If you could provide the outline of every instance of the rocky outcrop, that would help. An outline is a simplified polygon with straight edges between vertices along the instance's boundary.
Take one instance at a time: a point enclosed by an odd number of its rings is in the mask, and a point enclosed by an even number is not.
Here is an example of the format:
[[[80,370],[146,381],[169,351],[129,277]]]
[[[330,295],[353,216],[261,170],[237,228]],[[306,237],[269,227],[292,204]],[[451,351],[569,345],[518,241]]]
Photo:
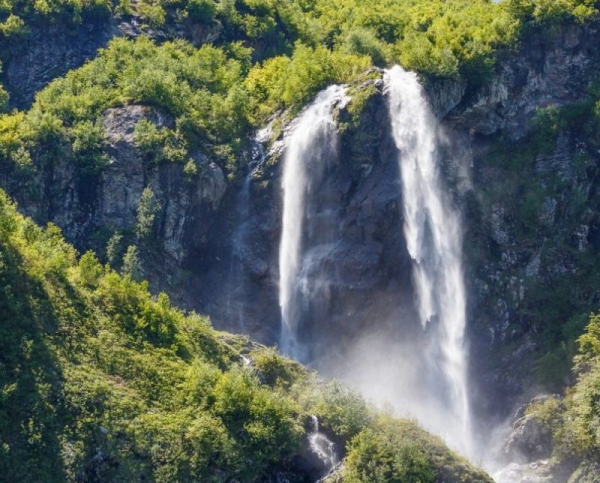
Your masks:
[[[589,85],[595,77],[593,63],[598,53],[597,44],[598,33],[595,26],[584,28],[574,23],[552,31],[532,32],[523,40],[518,52],[508,51],[500,54],[500,60],[492,79],[483,86],[469,92],[466,85],[446,82],[443,86],[435,85],[434,106],[438,106],[438,115],[448,113],[449,122],[458,129],[467,130],[472,134],[489,135],[501,131],[513,141],[522,138],[530,132],[532,126],[530,122],[537,109],[552,105],[562,105],[578,102],[586,98]],[[459,97],[461,90],[465,95]],[[456,104],[451,108],[452,100]]]
[[[511,432],[503,446],[503,456],[507,461],[520,463],[534,461],[538,459],[547,459],[552,455],[553,449],[553,444],[551,430],[548,424],[544,424],[535,412],[527,412],[527,408],[532,405],[541,403],[555,396],[538,396],[531,401],[530,405],[521,407],[517,412],[514,419]]]
[[[548,346],[543,348],[539,334],[554,332],[559,339],[565,337],[562,327],[573,315],[582,316],[581,320],[600,303],[600,295],[589,265],[597,255],[593,234],[598,223],[595,208],[600,200],[597,195],[600,160],[597,150],[578,129],[560,128],[545,140],[532,139],[532,131],[539,125],[533,121],[540,109],[569,107],[586,101],[589,87],[595,79],[594,63],[598,57],[598,29],[572,25],[551,33],[532,35],[524,42],[518,54],[505,53],[490,85],[467,94],[442,121],[442,129],[449,140],[444,159],[448,179],[463,210],[466,231],[465,246],[469,292],[470,333],[474,374],[486,394],[504,395],[487,399],[496,411],[506,410],[505,401],[524,392],[535,391],[535,379],[552,391],[567,382],[570,354],[547,356],[547,366],[533,363]]]
[[[98,208],[94,214],[94,223],[99,226],[112,228],[123,232],[136,228],[139,203],[144,189],[151,189],[158,205],[155,236],[160,242],[160,252],[179,264],[194,245],[193,239],[201,240],[206,234],[207,227],[203,219],[199,226],[197,218],[215,211],[218,207],[227,187],[222,170],[199,152],[193,153],[191,158],[197,168],[197,174],[186,174],[181,165],[163,165],[155,168],[144,164],[144,160],[136,146],[134,138],[134,128],[141,119],[148,119],[158,128],[174,126],[173,119],[157,110],[140,106],[129,106],[124,108],[110,109],[103,114],[103,121],[108,144],[109,166],[101,175],[97,202]],[[193,234],[187,233],[190,227],[194,227]]]
[[[42,26],[34,24],[30,26],[30,31],[23,39],[12,39],[9,45],[3,47],[3,51],[10,56],[3,66],[3,83],[10,95],[11,107],[26,108],[32,103],[35,94],[55,78],[63,76],[70,70],[81,66],[88,60],[96,56],[98,49],[105,47],[113,37],[123,35],[118,25],[114,20],[106,19],[86,23],[73,29],[65,29],[63,24],[50,22]]]
[[[338,356],[352,339],[372,329],[374,314],[379,314],[380,320],[398,320],[392,314],[399,310],[398,297],[407,297],[405,306],[410,306],[410,264],[402,234],[397,156],[389,131],[389,118],[381,81],[370,81],[376,92],[370,99],[357,126],[349,127],[350,117],[347,106],[340,108],[337,114],[339,124],[347,127],[339,133],[339,150],[335,159],[331,159],[320,184],[312,188],[315,192],[326,193],[326,200],[320,200],[334,210],[337,221],[335,241],[319,252],[318,271],[327,275],[319,277],[319,287],[304,314],[301,336],[310,346],[312,360]],[[248,177],[247,193],[242,186],[229,192],[217,215],[220,221],[209,235],[208,251],[191,255],[189,263],[196,266],[192,277],[200,310],[210,314],[215,325],[232,330],[247,330],[262,341],[273,343],[278,341],[280,321],[277,287],[279,277],[277,260],[281,226],[280,162],[293,124],[272,145],[261,167]]]
[[[143,34],[159,42],[174,38],[184,38],[196,46],[219,39],[223,29],[217,21],[211,24],[198,24],[188,20],[180,22],[172,22],[170,18],[168,23],[160,29],[150,29],[146,20],[136,14],[124,16],[118,15],[88,18],[84,18],[80,22],[65,28],[65,23],[50,19],[28,22],[28,31],[20,36],[12,37],[0,44],[3,54],[2,83],[10,95],[10,107],[24,109],[32,104],[35,94],[56,78],[64,76],[68,72],[81,66],[87,61],[96,57],[100,49],[105,48],[112,39],[122,37],[133,39]]]
[[[190,252],[201,250],[206,243],[211,221],[228,187],[222,169],[200,152],[192,153],[191,160],[196,167],[193,173],[185,173],[183,165],[173,163],[156,166],[150,163],[136,145],[133,131],[140,120],[147,119],[159,128],[173,126],[173,119],[154,108],[134,105],[107,110],[103,115],[106,143],[107,163],[99,174],[82,174],[67,156],[58,158],[51,165],[40,165],[28,184],[36,187],[35,195],[14,172],[4,178],[5,185],[19,204],[21,210],[42,224],[51,221],[62,228],[67,238],[82,251],[93,248],[103,255],[108,240],[114,232],[123,236],[123,243],[137,243],[143,248],[144,262],[141,271],[152,280],[155,290],[166,289],[181,303],[184,299],[174,287],[183,281],[182,264]],[[140,238],[136,233],[142,196],[147,189],[153,205],[150,224],[152,244]]]
[[[524,483],[528,482],[549,483],[562,483],[591,482],[595,481],[594,464],[590,459],[583,457],[575,451],[566,451],[559,439],[556,446],[553,432],[558,429],[556,423],[562,416],[560,406],[561,402],[559,396],[553,395],[540,395],[535,397],[527,404],[519,408],[513,419],[512,430],[504,443],[501,453],[499,457],[506,466],[495,473],[493,478],[499,483]]]

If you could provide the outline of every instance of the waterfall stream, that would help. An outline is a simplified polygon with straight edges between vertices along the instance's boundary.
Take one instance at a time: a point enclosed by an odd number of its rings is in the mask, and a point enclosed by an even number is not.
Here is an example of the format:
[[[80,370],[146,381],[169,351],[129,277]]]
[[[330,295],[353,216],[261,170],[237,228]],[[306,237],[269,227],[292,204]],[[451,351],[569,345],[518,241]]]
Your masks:
[[[299,327],[302,308],[307,303],[308,295],[317,281],[311,279],[307,276],[314,264],[318,263],[319,251],[326,244],[322,234],[330,224],[326,212],[317,213],[315,209],[311,209],[307,196],[314,199],[318,197],[318,182],[322,177],[326,164],[336,150],[337,132],[332,116],[332,109],[335,102],[343,98],[345,90],[339,86],[332,86],[319,94],[312,104],[304,111],[293,128],[285,154],[283,176],[283,208],[282,231],[279,255],[279,267],[280,273],[279,298],[282,320],[281,351],[299,361],[306,361],[306,351],[299,339]],[[311,246],[316,250],[309,250]]]
[[[247,332],[244,310],[244,300],[246,288],[247,276],[244,271],[244,261],[247,257],[248,245],[247,239],[251,229],[251,215],[250,211],[251,199],[251,186],[253,177],[262,166],[267,158],[262,144],[268,136],[267,130],[260,130],[252,143],[251,160],[247,174],[235,204],[237,216],[236,228],[232,234],[229,272],[227,281],[228,291],[226,302],[228,318],[232,321],[236,321],[239,332]]]
[[[310,419],[310,430],[308,434],[308,438],[310,450],[321,460],[327,472],[331,472],[335,468],[339,461],[337,455],[335,445],[332,441],[328,439],[326,435],[320,431],[318,417],[311,414]]]
[[[464,342],[466,299],[462,268],[462,235],[459,215],[441,189],[437,153],[436,124],[416,75],[397,66],[385,72],[385,80],[389,93],[389,108],[394,140],[398,149],[403,199],[404,231],[407,247],[413,262],[413,277],[420,321],[427,334],[428,345],[423,348],[424,365],[428,373],[423,375],[430,401],[421,401],[425,408],[438,412],[436,419],[442,427],[428,428],[442,435],[456,448],[468,455],[472,452],[470,414],[467,388],[466,353]]]

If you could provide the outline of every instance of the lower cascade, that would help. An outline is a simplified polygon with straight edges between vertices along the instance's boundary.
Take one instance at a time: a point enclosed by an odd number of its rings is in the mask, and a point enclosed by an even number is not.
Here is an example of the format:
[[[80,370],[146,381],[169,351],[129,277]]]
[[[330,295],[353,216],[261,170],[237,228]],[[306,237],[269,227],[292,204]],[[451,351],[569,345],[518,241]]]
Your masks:
[[[319,422],[317,416],[311,415],[310,418],[310,431],[308,434],[308,440],[310,449],[321,461],[328,472],[330,472],[337,466],[339,462],[334,443],[330,440],[319,429]]]
[[[389,109],[394,140],[398,150],[403,200],[404,233],[408,250],[413,262],[413,276],[418,314],[429,343],[422,349],[426,400],[413,401],[409,410],[429,429],[445,437],[452,446],[468,455],[472,452],[470,412],[467,385],[467,356],[464,343],[466,299],[462,268],[462,238],[460,218],[441,188],[436,151],[436,124],[416,75],[397,66],[385,72],[385,80],[389,93]]]

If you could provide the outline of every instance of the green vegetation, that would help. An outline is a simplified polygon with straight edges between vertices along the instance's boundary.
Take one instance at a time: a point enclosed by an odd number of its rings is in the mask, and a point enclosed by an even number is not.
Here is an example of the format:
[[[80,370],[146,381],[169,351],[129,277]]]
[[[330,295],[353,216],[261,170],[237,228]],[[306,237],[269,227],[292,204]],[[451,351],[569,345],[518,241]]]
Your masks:
[[[110,107],[134,103],[153,106],[175,118],[175,128],[157,128],[151,121],[141,121],[136,128],[135,139],[149,166],[165,162],[187,163],[193,150],[208,151],[233,173],[236,168],[236,154],[245,141],[252,121],[263,119],[279,107],[299,107],[327,83],[345,81],[370,65],[368,59],[340,53],[333,54],[322,48],[299,47],[292,58],[274,58],[265,67],[254,69],[244,83],[244,77],[249,68],[248,50],[237,44],[230,45],[227,50],[206,45],[198,49],[183,41],[169,42],[158,46],[143,36],[136,41],[117,39],[94,61],[54,82],[37,96],[35,104],[29,112],[0,116],[0,160],[13,165],[18,153],[28,153],[38,166],[52,162],[55,158],[72,158],[81,173],[97,174],[105,164],[102,112]],[[275,68],[283,62],[286,69]]]
[[[222,481],[235,475],[241,482],[258,480],[269,465],[285,465],[297,449],[302,434],[301,413],[291,397],[262,385],[252,371],[239,368],[237,353],[219,340],[206,319],[193,314],[187,316],[172,307],[166,294],[152,299],[144,283],[137,283],[100,265],[91,252],[77,260],[75,251],[64,242],[55,226],[43,230],[20,216],[2,193],[0,201],[0,385],[0,466],[3,476],[13,481],[78,481],[85,475],[96,473],[105,481],[135,481],[146,475],[157,481]],[[298,371],[294,383],[310,377],[305,371]],[[221,467],[229,476],[217,477],[215,471]]]
[[[390,482],[415,483],[432,483],[442,481],[467,481],[471,483],[481,483],[489,481],[489,477],[482,471],[473,469],[467,461],[450,454],[440,439],[423,432],[414,422],[394,420],[388,417],[380,417],[374,425],[364,430],[354,439],[349,447],[344,474],[344,482],[353,483],[386,483]]]
[[[103,135],[101,125],[101,114],[106,108],[131,103],[149,105],[163,110],[174,117],[177,127],[173,130],[165,127],[159,130],[148,121],[140,123],[135,136],[141,150],[147,154],[149,164],[167,161],[184,163],[188,160],[187,151],[203,146],[206,150],[211,145],[216,151],[225,144],[232,150],[239,144],[248,126],[248,101],[246,92],[239,86],[248,61],[244,49],[238,49],[239,58],[230,57],[221,49],[209,46],[197,49],[182,41],[157,46],[145,37],[141,37],[135,42],[117,39],[94,61],[56,81],[37,96],[34,106],[26,115],[20,113],[0,118],[0,143],[8,157],[21,148],[31,152],[35,159],[69,156],[67,145],[73,139],[73,155],[83,170],[94,171],[102,164]],[[47,152],[50,145],[54,153]]]
[[[575,358],[574,370],[577,380],[573,387],[568,389],[563,399],[549,398],[543,402],[530,405],[527,411],[542,425],[550,430],[553,438],[554,456],[559,459],[570,459],[576,461],[582,461],[585,467],[585,460],[596,461],[600,452],[600,407],[598,403],[600,399],[600,314],[592,314],[584,333],[578,340],[579,351]]]
[[[316,0],[297,2],[290,0],[139,0],[38,0],[34,2],[3,0],[0,4],[1,34],[14,45],[32,24],[50,21],[79,24],[106,17],[140,15],[152,28],[162,28],[171,39],[180,34],[177,26],[195,24],[219,26],[222,31],[216,43],[197,48],[180,39],[158,45],[142,35],[135,41],[116,39],[93,61],[59,79],[39,93],[29,113],[14,113],[0,118],[0,162],[14,164],[29,160],[37,167],[59,158],[70,158],[83,175],[99,174],[106,163],[101,115],[106,108],[136,103],[156,107],[173,116],[176,126],[159,128],[144,120],[136,130],[136,139],[150,166],[165,162],[189,164],[191,151],[202,150],[214,156],[234,176],[249,130],[263,123],[280,108],[297,111],[327,84],[351,82],[372,65],[383,66],[400,63],[427,76],[463,77],[473,84],[485,83],[492,73],[499,50],[513,47],[528,30],[560,22],[583,22],[597,18],[597,4],[589,0],[507,0],[498,4],[489,0],[411,0],[402,2],[378,0],[367,5],[357,0]],[[8,94],[0,90],[0,112],[8,106]]]
[[[273,349],[252,346],[248,341],[215,332],[206,318],[174,309],[164,292],[152,298],[145,282],[135,282],[135,255],[130,248],[124,256],[123,277],[100,263],[91,251],[79,257],[53,224],[44,229],[18,214],[4,193],[0,193],[0,473],[11,482],[139,481],[174,482],[265,481],[278,471],[291,481],[307,481],[303,471],[294,466],[294,461],[301,453],[308,414],[318,414],[323,428],[350,445],[351,462],[373,458],[363,442],[379,432],[374,413],[359,395],[336,382],[325,384],[301,366],[278,355]],[[444,475],[449,466],[456,470],[447,481],[459,483],[461,477],[475,471],[440,446],[430,448],[427,435],[410,423],[410,435],[419,446],[413,456],[399,446],[400,453],[428,475]],[[405,423],[387,422],[386,437],[396,438],[394,427]],[[239,351],[249,348],[253,366],[245,365]],[[119,235],[111,237],[112,256],[118,255]]]
[[[28,24],[40,24],[44,22],[63,22],[68,25],[77,24],[99,18],[105,18],[122,10],[128,0],[37,0],[33,1],[19,0],[3,0],[0,4],[0,32],[6,37],[10,37],[28,34]]]
[[[246,367],[232,338],[215,333],[206,318],[174,309],[166,295],[151,296],[142,280],[144,258],[140,248],[151,244],[159,208],[153,191],[147,187],[140,198],[135,229],[130,233],[105,233],[108,266],[102,266],[92,252],[79,256],[52,224],[44,230],[19,215],[4,193],[0,195],[0,473],[12,481],[79,481],[92,478],[115,481],[260,481],[275,471],[289,472],[301,450],[308,414],[318,415],[324,429],[349,446],[345,477],[349,483],[461,481],[489,481],[411,423],[376,415],[359,395],[336,382],[326,384],[271,349],[255,348],[249,353],[254,367]],[[464,79],[473,87],[491,79],[498,55],[537,29],[551,31],[565,24],[597,21],[598,3],[592,0],[379,0],[86,0],[0,0],[0,60],[6,62],[28,42],[30,30],[54,24],[69,30],[114,18],[141,17],[143,33],[159,33],[160,43],[142,35],[133,40],[114,39],[98,57],[45,87],[27,112],[9,112],[9,93],[0,89],[0,169],[26,185],[34,173],[60,162],[72,163],[79,177],[97,177],[108,164],[103,113],[109,108],[138,104],[152,108],[172,120],[161,127],[145,118],[136,125],[133,137],[148,170],[164,163],[180,163],[188,180],[200,175],[194,154],[207,154],[235,177],[250,132],[282,109],[293,115],[330,83],[363,83],[370,68],[398,63],[425,76]],[[540,237],[538,219],[548,197],[569,192],[576,215],[579,193],[557,178],[535,190],[519,168],[528,164],[534,177],[533,159],[553,151],[558,134],[566,130],[588,140],[587,149],[597,149],[600,138],[600,89],[591,89],[589,102],[563,109],[549,108],[539,112],[527,150],[499,149],[489,158],[500,170],[510,192],[492,186],[488,201],[508,200],[508,211],[520,214],[517,229],[526,241]],[[577,315],[590,301],[584,286],[600,283],[593,259],[574,250],[573,257],[582,268],[576,277],[565,276],[556,283],[561,294],[548,303],[544,284],[530,286],[523,312],[545,323],[539,339],[538,380],[550,387],[562,385],[567,375],[559,370],[572,355],[583,324]],[[534,410],[553,431],[558,450],[583,457],[600,452],[598,401],[600,397],[600,316],[594,316],[580,342],[576,383],[563,402],[553,400]],[[347,119],[339,119],[342,129],[362,133],[374,87],[354,91]],[[369,154],[370,135],[358,136],[350,149],[357,174]],[[212,44],[193,46],[190,31],[199,26],[219,33]]]

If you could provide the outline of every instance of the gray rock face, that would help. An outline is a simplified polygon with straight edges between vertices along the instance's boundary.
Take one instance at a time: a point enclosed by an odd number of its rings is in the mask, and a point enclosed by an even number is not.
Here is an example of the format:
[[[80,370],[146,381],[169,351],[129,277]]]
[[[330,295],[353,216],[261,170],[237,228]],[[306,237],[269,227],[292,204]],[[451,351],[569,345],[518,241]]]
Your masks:
[[[485,403],[487,410],[501,411],[507,400],[534,388],[534,358],[539,356],[539,334],[566,321],[575,314],[589,313],[600,302],[600,295],[587,264],[592,264],[599,246],[593,242],[598,224],[596,212],[599,205],[597,178],[600,158],[595,147],[586,145],[578,133],[563,128],[542,147],[526,152],[538,110],[551,106],[559,108],[587,100],[587,90],[597,75],[593,65],[598,56],[598,32],[594,26],[586,29],[572,25],[551,33],[532,34],[517,53],[503,53],[491,83],[475,90],[467,89],[461,98],[457,86],[431,83],[427,87],[433,105],[441,117],[440,130],[447,139],[442,161],[449,187],[463,211],[467,284],[469,295],[469,330],[473,377],[490,397]],[[503,158],[497,159],[498,146],[504,146]],[[582,289],[586,297],[578,296]]]
[[[562,105],[580,101],[586,97],[587,88],[594,76],[592,65],[594,44],[597,40],[598,33],[593,27],[586,29],[576,25],[570,25],[557,32],[540,34],[527,38],[517,55],[505,53],[491,82],[469,96],[459,98],[455,95],[436,95],[435,98],[452,98],[459,101],[449,114],[452,123],[475,134],[489,135],[501,130],[513,140],[520,139],[530,131],[530,121],[538,108],[553,105]],[[449,110],[449,105],[445,102],[445,108],[437,111],[441,113]],[[457,91],[453,86],[448,92]]]
[[[542,458],[548,458],[552,452],[552,438],[549,428],[545,427],[533,414],[527,414],[515,421],[513,425],[513,429],[504,447],[504,452],[510,461],[514,461],[527,462]]]
[[[211,211],[217,208],[227,186],[222,170],[214,163],[197,152],[192,158],[203,174],[195,180],[185,179],[181,165],[165,165],[155,168],[146,166],[135,145],[134,130],[137,123],[143,119],[148,119],[159,128],[166,127],[174,127],[173,119],[156,110],[140,106],[129,106],[124,108],[110,109],[104,113],[103,120],[108,143],[109,167],[103,172],[101,177],[98,210],[95,214],[97,224],[106,227],[113,227],[122,231],[134,229],[137,219],[138,205],[144,189],[148,187],[152,190],[160,206],[158,238],[162,245],[163,253],[169,256],[178,263],[182,261],[189,248],[184,246],[187,225],[194,222],[195,210]],[[201,237],[203,232],[194,234]]]
[[[174,126],[174,119],[155,109],[136,105],[107,110],[103,115],[108,163],[99,175],[83,175],[64,157],[52,165],[39,168],[32,184],[39,187],[34,197],[22,184],[17,176],[8,176],[4,184],[19,203],[20,209],[40,223],[53,222],[62,228],[68,239],[82,251],[91,248],[104,252],[104,245],[95,245],[98,239],[106,241],[106,237],[115,231],[129,236],[129,241],[138,243],[132,237],[136,230],[140,200],[145,189],[151,190],[156,206],[151,236],[157,241],[160,260],[147,259],[144,265],[145,272],[155,283],[153,289],[168,289],[177,301],[184,302],[183,296],[173,286],[180,274],[182,263],[189,253],[205,245],[211,218],[216,212],[227,188],[225,176],[219,167],[199,152],[191,155],[197,167],[197,175],[186,175],[181,164],[149,165],[135,144],[134,131],[136,124],[145,118],[159,128]]]
[[[330,160],[321,184],[311,187],[320,196],[314,201],[323,209],[335,211],[336,225],[322,228],[334,232],[335,243],[319,246],[318,284],[310,303],[304,312],[301,336],[310,348],[310,359],[323,361],[324,356],[335,357],[353,337],[372,329],[374,314],[379,314],[383,320],[399,308],[398,297],[410,298],[410,264],[402,234],[397,155],[390,135],[386,101],[378,82],[378,94],[373,96],[363,115],[360,129],[362,142],[358,146],[355,129],[340,133],[338,155]],[[191,263],[199,263],[203,270],[194,269],[194,289],[199,309],[210,314],[215,325],[231,330],[245,331],[265,342],[278,342],[280,327],[280,313],[278,301],[278,256],[282,203],[280,181],[281,161],[287,141],[286,134],[273,145],[262,169],[252,177],[247,198],[241,197],[242,188],[229,192],[217,215],[220,222],[209,235],[208,251],[190,257]],[[350,116],[344,107],[337,113],[341,123]],[[358,165],[354,160],[360,155],[362,162]],[[317,279],[308,272],[307,280]],[[250,207],[241,218],[245,205]],[[404,300],[410,308],[413,302]]]
[[[95,56],[99,48],[105,47],[111,38],[121,34],[116,24],[107,20],[94,23],[88,23],[70,31],[60,24],[50,23],[43,26],[32,26],[30,33],[22,44],[7,46],[6,50],[12,53],[9,61],[3,66],[5,85],[11,97],[11,106],[24,109],[32,103],[35,93],[44,87],[52,80],[63,75],[71,69],[79,67],[87,60]]]

